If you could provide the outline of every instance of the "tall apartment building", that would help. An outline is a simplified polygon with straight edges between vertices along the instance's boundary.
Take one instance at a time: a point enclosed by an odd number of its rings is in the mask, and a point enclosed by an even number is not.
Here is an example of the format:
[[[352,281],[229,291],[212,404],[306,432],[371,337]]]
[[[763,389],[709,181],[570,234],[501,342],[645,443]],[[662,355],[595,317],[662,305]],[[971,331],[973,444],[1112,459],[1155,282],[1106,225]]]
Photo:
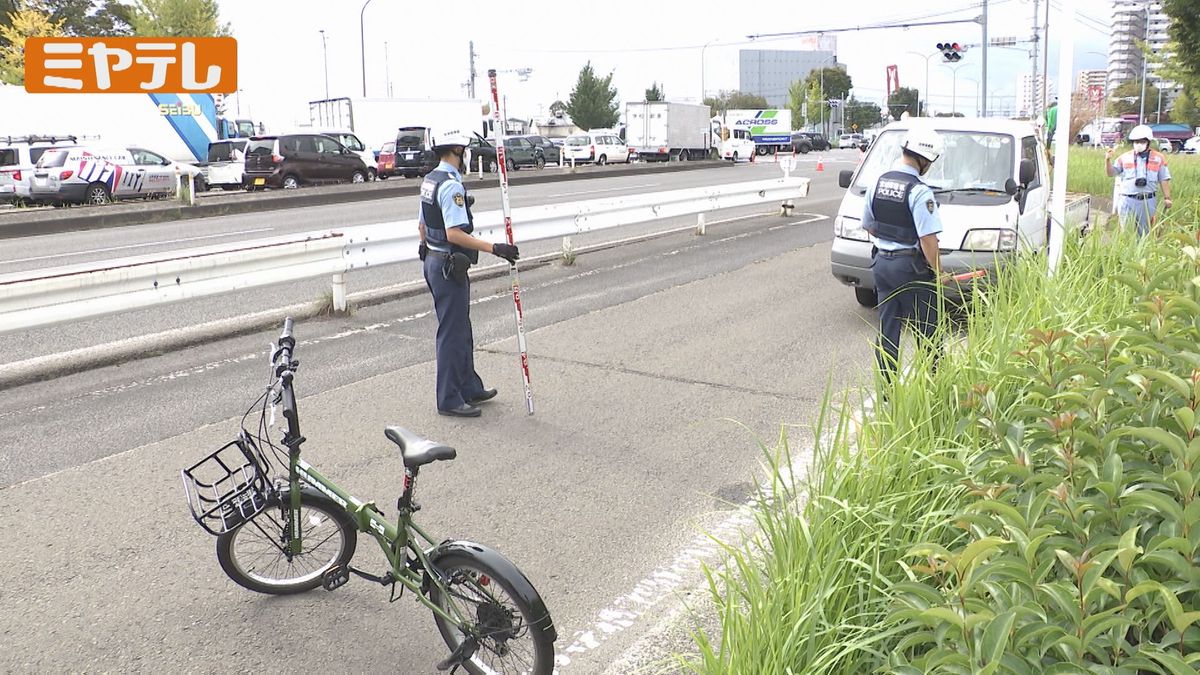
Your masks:
[[[811,49],[791,50],[754,50],[744,49],[739,51],[739,89],[744,92],[763,96],[771,107],[786,107],[788,103],[789,89],[795,81],[805,79],[810,72],[822,68],[835,67],[844,69],[844,65],[836,62],[836,38],[832,36],[821,36],[803,45]]]
[[[1016,83],[1016,117],[1029,117],[1035,109],[1039,111],[1043,109],[1041,98],[1043,94],[1042,88],[1043,78],[1040,73],[1035,77],[1027,72],[1018,76]],[[1054,100],[1055,93],[1052,79],[1047,94],[1047,105]]]
[[[1083,70],[1078,73],[1075,87],[1075,91],[1080,92],[1088,92],[1092,86],[1106,87],[1108,75],[1108,71],[1104,70]]]
[[[1144,41],[1153,54],[1167,54],[1170,18],[1166,13],[1161,0],[1114,0],[1113,20],[1109,52],[1108,87],[1109,93],[1121,84],[1130,81],[1141,81],[1143,69],[1143,53],[1140,46]],[[1159,72],[1162,63],[1152,57],[1146,65],[1147,81],[1157,85],[1161,82],[1165,89],[1174,89],[1177,85],[1171,82],[1163,82]]]

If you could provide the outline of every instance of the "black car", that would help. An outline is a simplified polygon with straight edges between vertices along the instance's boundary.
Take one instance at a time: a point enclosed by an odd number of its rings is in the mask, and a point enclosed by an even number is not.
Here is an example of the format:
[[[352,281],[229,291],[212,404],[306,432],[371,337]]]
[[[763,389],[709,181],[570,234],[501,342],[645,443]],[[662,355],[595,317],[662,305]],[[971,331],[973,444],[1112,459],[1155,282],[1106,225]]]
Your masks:
[[[527,137],[519,136],[510,136],[505,139],[506,162],[510,171],[514,171],[526,166],[531,166],[540,169],[546,165],[546,156],[542,148],[534,145]],[[472,169],[476,169],[481,158],[483,162],[483,167],[486,172],[497,172],[498,168],[496,147],[490,142],[476,135],[470,144]]]
[[[246,189],[279,188],[292,189],[307,184],[342,182],[362,183],[367,179],[368,171],[360,156],[331,137],[317,134],[288,134],[276,136],[253,136],[246,145],[243,184]]]
[[[530,142],[534,146],[541,149],[546,162],[550,164],[560,164],[561,148],[553,143],[549,138],[539,135],[528,135],[520,137]]]
[[[792,132],[792,151],[798,153],[805,154],[811,151],[824,151],[832,149],[830,141],[823,134],[814,132]]]
[[[399,127],[395,143],[394,156],[394,168],[393,173],[402,175],[407,178],[413,178],[427,174],[437,166],[438,160],[428,141],[428,128],[420,126]]]

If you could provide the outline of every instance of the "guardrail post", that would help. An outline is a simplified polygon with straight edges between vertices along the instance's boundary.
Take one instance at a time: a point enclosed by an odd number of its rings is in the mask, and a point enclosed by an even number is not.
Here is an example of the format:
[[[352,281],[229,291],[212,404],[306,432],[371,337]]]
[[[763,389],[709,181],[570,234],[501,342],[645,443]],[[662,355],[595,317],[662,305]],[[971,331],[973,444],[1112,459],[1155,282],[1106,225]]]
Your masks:
[[[195,182],[193,174],[189,173],[188,176],[188,202],[189,206],[195,206]]]
[[[343,273],[339,272],[334,274],[332,280],[332,294],[333,310],[336,312],[345,312],[347,308],[346,293],[346,287]]]
[[[791,199],[786,199],[781,205],[780,216],[786,217],[790,217],[794,208],[794,205]]]
[[[696,235],[701,236],[705,235],[706,231],[706,218],[705,213],[702,212],[697,214]]]
[[[559,153],[559,168],[563,168],[565,165],[565,147],[564,148],[560,148]],[[564,145],[565,146],[565,142]]]
[[[483,179],[483,160],[482,156],[478,158],[477,164],[478,170],[478,175],[479,179]]]

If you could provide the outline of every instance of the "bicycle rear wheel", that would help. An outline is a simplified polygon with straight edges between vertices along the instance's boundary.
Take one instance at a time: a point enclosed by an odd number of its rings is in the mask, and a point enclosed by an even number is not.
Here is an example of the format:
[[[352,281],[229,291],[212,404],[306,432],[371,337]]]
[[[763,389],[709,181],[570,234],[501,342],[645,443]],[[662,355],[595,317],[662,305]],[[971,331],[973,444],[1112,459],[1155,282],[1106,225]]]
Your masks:
[[[510,675],[517,674],[548,675],[553,672],[553,644],[555,637],[548,613],[533,589],[516,568],[496,554],[482,556],[468,549],[440,555],[431,563],[450,581],[444,582],[445,590],[436,582],[431,586],[429,596],[433,603],[454,617],[453,605],[466,622],[466,626],[459,626],[434,613],[434,617],[442,637],[452,652],[459,648],[470,632],[478,639],[479,645],[473,656],[462,664],[471,675],[495,674]]]
[[[287,492],[277,493],[273,502],[261,513],[217,538],[217,557],[222,568],[231,579],[247,589],[262,593],[278,595],[306,592],[321,585],[323,574],[334,565],[347,566],[355,553],[357,533],[356,525],[339,505],[324,497],[307,491],[302,491],[299,515],[303,550],[295,555],[285,552],[284,538],[289,500]]]

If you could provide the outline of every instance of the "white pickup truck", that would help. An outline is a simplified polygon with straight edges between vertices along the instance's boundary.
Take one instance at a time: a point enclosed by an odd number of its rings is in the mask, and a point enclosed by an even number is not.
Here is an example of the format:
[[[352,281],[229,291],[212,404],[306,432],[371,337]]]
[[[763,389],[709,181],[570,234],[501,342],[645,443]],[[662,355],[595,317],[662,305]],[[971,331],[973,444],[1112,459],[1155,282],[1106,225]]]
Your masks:
[[[913,118],[890,124],[878,135],[857,169],[841,171],[839,185],[847,189],[835,219],[831,261],[833,277],[854,289],[859,304],[873,308],[877,303],[872,270],[872,237],[861,226],[865,194],[878,176],[892,168],[901,155],[901,143],[908,130],[918,125],[932,125],[941,135],[947,150],[921,179],[934,189],[944,230],[939,236],[942,268],[953,275],[984,270],[986,281],[1006,259],[1017,251],[1043,249],[1048,245],[1050,189],[1045,147],[1030,123],[1010,120],[978,118]],[[1090,197],[1068,197],[1067,227],[1078,229],[1087,222]],[[950,294],[966,291],[953,285],[946,288]]]

